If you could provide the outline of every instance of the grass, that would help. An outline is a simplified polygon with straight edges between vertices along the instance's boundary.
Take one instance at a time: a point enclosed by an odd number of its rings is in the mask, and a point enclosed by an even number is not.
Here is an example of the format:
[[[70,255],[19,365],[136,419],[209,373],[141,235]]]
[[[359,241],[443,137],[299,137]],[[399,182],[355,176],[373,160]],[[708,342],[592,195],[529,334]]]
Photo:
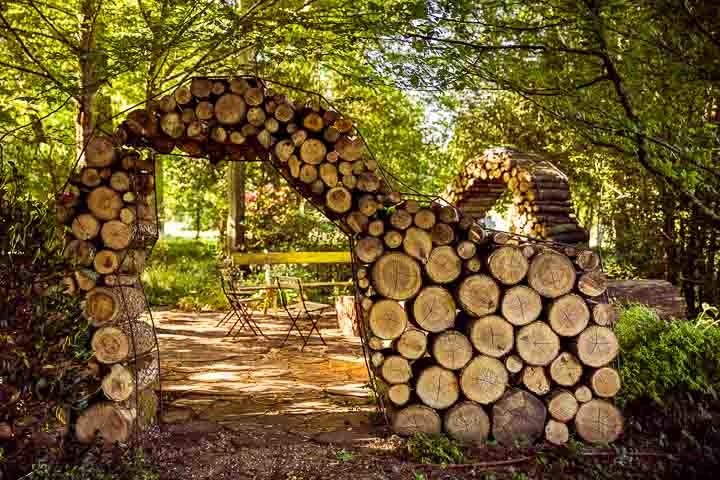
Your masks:
[[[188,311],[204,311],[225,309],[229,306],[222,292],[217,270],[217,259],[220,252],[219,246],[216,241],[169,238],[160,240],[154,247],[149,264],[143,275],[143,281],[151,306],[167,306]]]

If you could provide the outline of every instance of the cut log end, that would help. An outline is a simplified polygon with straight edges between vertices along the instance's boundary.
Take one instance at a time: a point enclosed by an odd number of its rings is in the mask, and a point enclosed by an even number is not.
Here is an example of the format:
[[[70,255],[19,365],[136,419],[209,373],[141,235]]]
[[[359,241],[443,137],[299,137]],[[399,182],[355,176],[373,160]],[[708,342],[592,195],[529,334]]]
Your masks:
[[[575,425],[578,435],[584,440],[590,443],[612,443],[619,437],[623,430],[624,420],[622,415],[616,407],[607,401],[601,400],[592,400],[580,406],[575,418]]]
[[[462,372],[460,382],[461,389],[467,398],[482,404],[489,404],[499,399],[504,393],[509,380],[509,375],[502,362],[495,358],[483,355],[479,355],[469,362]]]
[[[421,290],[413,304],[413,316],[418,325],[422,328],[430,332],[440,332],[446,330],[454,325],[456,313],[456,309],[455,302],[451,293],[442,287],[436,286],[430,286]]]
[[[494,315],[490,315],[473,321],[470,327],[469,333],[473,346],[481,353],[493,357],[501,357],[510,352],[514,345],[514,331],[512,325],[500,316]]]
[[[432,354],[439,365],[450,370],[457,370],[462,368],[471,360],[473,353],[472,346],[469,339],[460,332],[450,330],[440,333],[433,341],[432,349]]]
[[[444,422],[445,430],[451,437],[460,442],[466,444],[481,445],[486,441],[490,430],[490,421],[488,415],[481,406],[473,402],[468,401],[464,401],[456,404],[446,412]]]
[[[425,405],[437,409],[446,409],[455,403],[459,399],[460,391],[457,378],[453,372],[439,366],[434,366],[424,369],[419,375],[416,383],[415,390],[417,395]]]
[[[493,406],[492,415],[492,434],[500,444],[508,446],[525,445],[533,444],[543,433],[547,411],[544,403],[531,393],[521,390],[514,390],[506,395]]]
[[[436,434],[441,432],[442,428],[442,420],[436,411],[429,407],[422,405],[411,405],[395,413],[392,423],[393,429],[398,435],[405,436],[410,436],[417,433]]]

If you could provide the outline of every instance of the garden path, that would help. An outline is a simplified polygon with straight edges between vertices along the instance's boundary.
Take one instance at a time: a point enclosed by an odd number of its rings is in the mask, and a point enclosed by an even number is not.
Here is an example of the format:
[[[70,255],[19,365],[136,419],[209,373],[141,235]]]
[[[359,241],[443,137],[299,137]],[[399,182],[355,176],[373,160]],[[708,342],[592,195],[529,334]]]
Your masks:
[[[286,319],[260,315],[256,317],[262,330],[269,338],[256,337],[246,334],[234,339],[226,336],[229,325],[215,326],[225,313],[190,313],[173,310],[155,310],[153,314],[161,350],[163,405],[163,420],[167,423],[182,423],[190,421],[209,421],[237,431],[261,428],[315,436],[342,434],[346,436],[364,435],[375,429],[370,426],[375,407],[367,388],[368,376],[359,338],[343,336],[334,317],[322,319],[319,325],[327,347],[315,335],[302,353],[300,337],[295,333],[282,348],[278,347],[290,326]]]

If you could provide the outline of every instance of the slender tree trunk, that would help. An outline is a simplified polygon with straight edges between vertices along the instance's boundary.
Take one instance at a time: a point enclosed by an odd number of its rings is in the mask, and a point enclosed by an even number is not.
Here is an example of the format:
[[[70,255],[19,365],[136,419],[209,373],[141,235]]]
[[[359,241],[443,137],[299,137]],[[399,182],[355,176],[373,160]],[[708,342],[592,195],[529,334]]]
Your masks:
[[[226,233],[226,244],[229,251],[245,249],[245,192],[246,164],[242,162],[231,162],[228,167],[229,203],[228,217]]]
[[[195,210],[195,233],[196,231],[195,239],[198,240],[200,239],[201,225],[201,218],[202,208],[198,205]]]
[[[102,68],[101,62],[105,61],[104,55],[100,53],[96,47],[96,37],[98,25],[97,18],[100,5],[96,0],[83,0],[80,5],[79,24],[79,42],[78,59],[80,70],[80,80],[79,109],[75,124],[76,136],[76,155],[82,163],[84,159],[83,152],[92,135],[96,123],[95,112],[95,100],[99,86],[98,84],[99,74]]]

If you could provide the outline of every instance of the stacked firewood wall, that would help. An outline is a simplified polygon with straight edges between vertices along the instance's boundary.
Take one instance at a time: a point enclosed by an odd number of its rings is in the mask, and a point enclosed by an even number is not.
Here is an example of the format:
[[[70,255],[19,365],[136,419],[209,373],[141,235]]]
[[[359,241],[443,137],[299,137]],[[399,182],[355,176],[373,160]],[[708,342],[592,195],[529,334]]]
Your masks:
[[[142,109],[131,113],[115,134],[114,171],[122,168],[122,145],[149,147],[163,154],[177,148],[193,156],[208,157],[211,161],[265,159],[271,162],[292,185],[354,238],[356,285],[374,381],[388,404],[394,428],[400,434],[444,431],[457,438],[470,441],[482,440],[491,432],[500,442],[532,441],[542,435],[553,443],[567,442],[571,424],[588,441],[613,441],[622,429],[622,416],[609,400],[619,390],[619,377],[612,364],[618,350],[612,327],[616,310],[604,302],[606,285],[597,254],[550,242],[530,241],[507,233],[486,231],[450,205],[417,201],[403,197],[385,177],[377,162],[370,156],[349,119],[315,101],[295,101],[268,89],[256,78],[198,78]],[[110,316],[112,301],[104,300],[88,314]],[[102,205],[114,204],[119,213],[124,207],[116,201],[102,201]],[[80,204],[89,205],[91,191],[83,195]]]
[[[140,318],[145,311],[145,299],[139,282],[149,248],[157,240],[157,224],[155,216],[153,162],[136,151],[117,147],[109,138],[95,137],[86,147],[83,160],[58,203],[57,211],[65,239],[64,255],[70,271],[63,281],[68,293],[84,295],[83,314],[91,326],[92,369],[97,372],[102,398],[94,397],[89,407],[80,414],[75,427],[76,437],[82,442],[92,442],[99,432],[105,442],[126,441],[135,427],[144,428],[151,424],[159,402],[153,388],[160,375],[153,326]]]
[[[506,189],[512,193],[512,204],[510,208],[511,232],[566,243],[578,243],[587,241],[588,237],[587,231],[580,226],[574,215],[567,178],[551,164],[535,155],[527,154],[503,148],[488,149],[484,155],[466,163],[462,171],[447,188],[443,195],[446,200],[458,206],[463,213],[474,218],[482,218],[489,212]]]

